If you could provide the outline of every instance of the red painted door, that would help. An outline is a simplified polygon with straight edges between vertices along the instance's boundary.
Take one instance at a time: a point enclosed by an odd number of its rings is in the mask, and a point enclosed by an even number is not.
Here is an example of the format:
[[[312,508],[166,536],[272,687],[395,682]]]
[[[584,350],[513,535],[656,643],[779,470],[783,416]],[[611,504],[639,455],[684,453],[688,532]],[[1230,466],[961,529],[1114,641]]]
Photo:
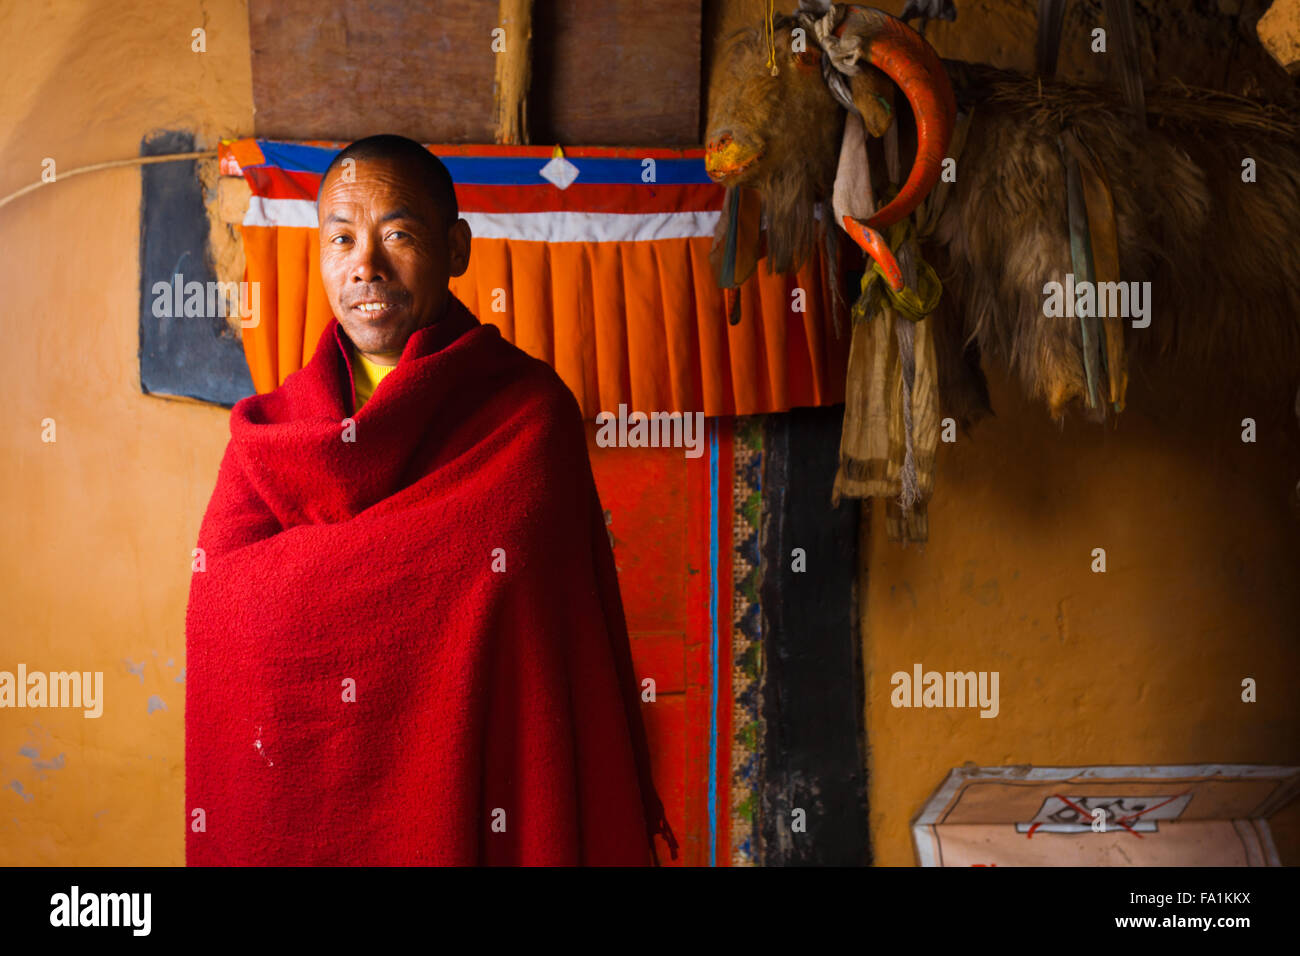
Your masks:
[[[652,756],[655,781],[680,848],[675,863],[661,841],[658,854],[665,865],[708,865],[728,861],[728,791],[730,716],[731,549],[730,429],[727,420],[709,420],[703,456],[689,459],[681,448],[599,448],[594,443],[594,426],[589,431],[589,451],[613,547],[638,679],[654,678],[656,700],[641,704]]]

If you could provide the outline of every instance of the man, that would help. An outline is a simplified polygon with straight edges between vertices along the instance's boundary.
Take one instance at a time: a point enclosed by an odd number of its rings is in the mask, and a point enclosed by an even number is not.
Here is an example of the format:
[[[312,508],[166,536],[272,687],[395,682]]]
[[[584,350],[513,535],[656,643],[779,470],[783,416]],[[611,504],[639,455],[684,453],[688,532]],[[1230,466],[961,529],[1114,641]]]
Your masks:
[[[469,265],[470,237],[445,166],[418,143],[393,135],[358,140],[333,159],[318,192],[320,274],[334,315],[308,364],[271,393],[243,399],[231,412],[231,437],[200,533],[187,617],[187,860],[188,864],[648,864],[661,831],[676,850],[652,783],[621,599],[577,403],[551,368],[504,341],[494,326],[480,324],[446,286]]]

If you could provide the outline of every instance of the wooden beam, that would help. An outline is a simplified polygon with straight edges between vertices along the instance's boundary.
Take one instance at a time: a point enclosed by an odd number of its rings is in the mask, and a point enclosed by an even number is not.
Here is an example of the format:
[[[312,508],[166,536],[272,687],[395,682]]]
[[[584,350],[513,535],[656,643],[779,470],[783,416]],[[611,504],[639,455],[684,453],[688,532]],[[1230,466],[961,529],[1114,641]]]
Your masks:
[[[374,134],[395,133],[426,143],[490,143],[494,134],[492,89],[495,58],[490,45],[499,14],[496,3],[439,1],[410,3],[394,0],[248,0],[254,106],[254,136],[272,139],[350,141]],[[300,28],[310,22],[310,32]]]
[[[527,99],[531,77],[532,0],[500,0],[499,28],[504,33],[493,37],[493,49],[496,55],[494,92],[495,124],[495,140],[496,144],[525,145],[529,143],[527,119]]]

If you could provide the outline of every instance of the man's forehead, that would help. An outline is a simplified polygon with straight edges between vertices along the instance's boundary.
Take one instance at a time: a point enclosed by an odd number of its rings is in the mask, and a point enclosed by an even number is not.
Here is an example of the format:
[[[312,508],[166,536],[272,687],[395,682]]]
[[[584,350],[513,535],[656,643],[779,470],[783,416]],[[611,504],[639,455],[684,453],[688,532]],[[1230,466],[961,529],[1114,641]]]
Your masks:
[[[355,166],[350,168],[341,165],[330,172],[321,192],[319,208],[322,214],[327,206],[339,210],[362,208],[371,209],[382,215],[401,210],[417,215],[433,215],[436,211],[418,172],[411,168],[411,164],[388,160],[357,160]]]
[[[423,192],[423,184],[419,173],[411,163],[399,160],[377,159],[366,159],[350,164],[346,161],[329,171],[323,193],[338,192],[361,194],[368,192]]]

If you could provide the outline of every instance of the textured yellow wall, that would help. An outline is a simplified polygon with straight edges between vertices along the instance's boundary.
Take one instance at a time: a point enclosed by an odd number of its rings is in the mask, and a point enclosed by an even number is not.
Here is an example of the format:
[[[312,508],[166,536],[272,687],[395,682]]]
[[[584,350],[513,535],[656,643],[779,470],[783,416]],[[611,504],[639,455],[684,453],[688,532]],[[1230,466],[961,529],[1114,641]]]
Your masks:
[[[1240,420],[1260,410],[1225,399],[1217,412],[1178,405],[1199,386],[1165,384],[1157,398],[1131,386],[1130,404],[1112,430],[1069,420],[1060,428],[1001,377],[992,379],[996,415],[952,445],[940,445],[928,545],[905,550],[885,538],[882,505],[876,503],[862,583],[871,833],[878,865],[913,865],[909,823],[951,769],[958,766],[1237,763],[1300,764],[1300,533],[1290,502],[1300,469],[1294,421],[1260,427],[1257,444],[1242,443]],[[893,708],[890,675],[920,662],[926,671],[999,671],[1000,714],[982,719],[976,709]],[[1283,862],[1300,863],[1293,803],[1274,827]],[[1241,679],[1256,678],[1258,702],[1241,702]],[[1092,573],[1092,549],[1105,548],[1107,571]]]
[[[103,671],[104,716],[90,720],[69,709],[0,710],[0,864],[184,864],[184,683],[184,612],[190,573],[190,553],[228,433],[226,410],[142,396],[138,368],[140,170],[130,168],[86,174],[49,185],[0,209],[0,272],[6,426],[0,429],[0,595],[6,614],[0,638],[0,669]],[[53,157],[59,170],[138,155],[141,139],[153,129],[190,129],[209,148],[223,135],[249,135],[253,127],[246,4],[115,0],[111,2],[7,3],[0,13],[0,195],[40,179],[42,159]],[[191,30],[207,30],[207,53],[191,53]],[[55,419],[57,442],[41,442],[41,421]],[[166,707],[148,711],[155,694]]]

